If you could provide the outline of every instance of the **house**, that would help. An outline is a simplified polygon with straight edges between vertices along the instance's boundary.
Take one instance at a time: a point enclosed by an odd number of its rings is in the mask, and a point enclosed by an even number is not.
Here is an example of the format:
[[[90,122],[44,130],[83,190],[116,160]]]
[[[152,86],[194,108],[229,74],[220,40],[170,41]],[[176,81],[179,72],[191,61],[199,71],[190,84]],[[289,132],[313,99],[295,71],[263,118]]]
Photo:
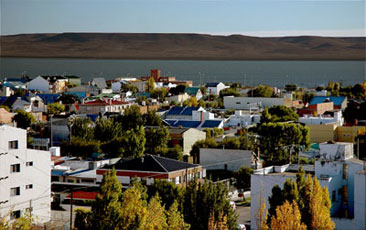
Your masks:
[[[81,78],[77,76],[71,75],[69,76],[65,76],[65,79],[66,77],[68,84],[69,82],[69,85],[77,86],[81,85]]]
[[[233,127],[244,128],[260,123],[261,114],[254,114],[246,112],[242,110],[236,110],[234,114],[229,116],[229,117],[225,125],[228,127]]]
[[[72,88],[68,88],[67,91],[69,93],[81,93],[85,94],[86,97],[91,96],[97,95],[101,92],[100,91],[96,86],[88,85],[81,85]]]
[[[114,168],[119,182],[126,186],[130,184],[134,178],[142,182],[142,184],[147,185],[153,184],[155,179],[164,179],[174,183],[181,186],[185,186],[187,183],[195,178],[201,179],[205,177],[205,173],[202,166],[194,164],[184,162],[168,158],[152,155],[146,155],[142,157],[129,160],[120,160],[114,164],[105,166],[97,170],[97,181],[101,182],[104,174]]]
[[[13,118],[15,114],[9,112],[3,108],[0,108],[0,125],[4,124],[8,124],[12,123],[13,119]]]
[[[304,115],[304,116],[299,118],[299,122],[301,123],[308,124],[322,124],[335,123],[339,126],[343,126],[344,123],[344,119],[342,115],[342,111],[340,110],[333,110],[325,112],[321,115],[317,116],[312,116]]]
[[[50,86],[49,81],[41,76],[37,76],[37,77],[33,79],[27,83],[27,88],[28,90],[32,90],[44,92],[50,92]]]
[[[65,91],[66,85],[68,81],[67,77],[61,76],[50,76],[46,75],[44,76],[38,76],[34,79],[28,82],[27,85],[27,89],[30,90],[39,91],[49,93],[47,92],[59,93]]]
[[[222,99],[224,99],[224,105],[225,109],[246,110],[260,110],[266,107],[270,108],[276,105],[282,105],[290,107],[292,106],[292,101],[286,98],[276,98],[254,97],[240,97],[226,96]]]
[[[224,149],[204,148],[200,148],[198,159],[198,163],[208,170],[222,170],[237,171],[243,166],[250,168],[254,160],[254,156],[252,150],[230,149]],[[222,162],[228,162],[224,164]]]
[[[123,113],[125,109],[131,106],[131,104],[127,102],[117,100],[109,99],[106,100],[100,99],[98,100],[97,100],[85,102],[83,104],[79,104],[79,113],[82,114],[100,114],[101,112],[102,116],[105,112],[122,113]]]
[[[202,94],[201,89],[200,91],[200,87],[186,87],[184,92],[188,94],[189,96],[194,97],[198,100],[197,101],[201,99],[203,95]]]
[[[150,75],[148,76],[143,76],[139,79],[144,82],[148,81],[151,77],[154,79],[155,83],[160,83],[158,82],[165,83],[171,83],[177,85],[185,85],[192,86],[193,82],[191,81],[179,81],[175,79],[177,78],[170,76],[161,76],[161,70],[157,69],[153,69],[151,70],[150,71]]]
[[[26,89],[26,86],[27,80],[22,78],[6,78],[3,83],[3,87],[7,87],[13,90],[22,89]]]
[[[204,108],[200,107],[190,107],[186,106],[186,107],[175,106],[170,109],[166,114],[166,119],[172,119],[191,120],[201,121],[199,120],[213,119],[215,115],[205,110]]]
[[[11,96],[14,92],[11,88],[0,84],[0,97],[4,97],[3,96],[7,97]]]
[[[333,109],[341,109],[343,112],[347,106],[347,97],[345,96],[314,96],[310,102],[309,105],[309,107],[322,103],[333,102],[334,106]]]
[[[60,94],[56,94],[44,93],[39,93],[35,95],[39,96],[42,99],[45,105],[51,104],[57,102],[57,101],[60,96]]]
[[[30,111],[34,113],[41,112],[47,112],[47,106],[44,102],[43,100],[39,95],[27,93],[25,96],[25,97],[30,104]]]
[[[20,97],[12,96],[11,98],[10,96],[6,103],[9,103],[7,104],[11,109],[12,111],[21,110],[25,110],[27,112],[31,112],[31,103],[24,97]]]
[[[182,146],[183,154],[189,155],[193,145],[194,145],[196,141],[203,140],[207,139],[206,138],[206,133],[197,129],[193,128],[176,128],[170,127],[169,129],[169,133],[170,139],[168,145],[172,147],[176,145]]]
[[[99,89],[106,89],[107,87],[107,86],[106,82],[104,78],[93,78],[92,83],[91,81],[91,85],[97,87]]]
[[[332,218],[336,225],[335,229],[366,229],[366,222],[365,218],[366,212],[366,199],[365,195],[366,185],[366,172],[364,169],[364,162],[353,157],[353,143],[331,142],[319,144],[320,152],[320,158],[316,160],[314,166],[304,166],[305,171],[311,172],[318,179],[321,186],[328,188],[329,196],[331,203],[330,213]],[[255,213],[257,212],[259,206],[258,201],[258,196],[261,193],[266,202],[266,207],[269,207],[268,198],[271,194],[271,189],[276,183],[282,188],[285,181],[289,178],[296,180],[296,170],[293,170],[295,165],[285,165],[283,166],[273,166],[255,171],[251,178],[251,192],[252,196],[251,203],[251,229],[256,229]]]
[[[211,82],[206,84],[207,92],[210,94],[220,95],[220,91],[226,88],[229,88],[226,85],[221,82]]]
[[[18,218],[31,211],[34,219],[39,223],[45,223],[51,220],[51,186],[50,182],[51,174],[51,152],[31,149],[27,149],[27,137],[26,130],[3,125],[0,128],[0,203],[0,216],[6,216],[10,211],[10,215],[7,219],[13,220]]]
[[[167,103],[170,103],[174,101],[178,103],[182,103],[191,97],[186,93],[183,94],[175,95],[174,96],[166,97],[165,100],[169,102]]]

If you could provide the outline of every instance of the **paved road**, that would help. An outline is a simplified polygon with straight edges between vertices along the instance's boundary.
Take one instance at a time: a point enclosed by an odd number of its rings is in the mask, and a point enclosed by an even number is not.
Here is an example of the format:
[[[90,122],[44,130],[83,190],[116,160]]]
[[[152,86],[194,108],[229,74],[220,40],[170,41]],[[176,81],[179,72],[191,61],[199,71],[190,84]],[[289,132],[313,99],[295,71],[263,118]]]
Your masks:
[[[236,206],[236,213],[239,215],[238,220],[238,224],[245,224],[246,226],[250,225],[251,214],[250,210],[250,206]],[[247,229],[249,229],[248,227]]]

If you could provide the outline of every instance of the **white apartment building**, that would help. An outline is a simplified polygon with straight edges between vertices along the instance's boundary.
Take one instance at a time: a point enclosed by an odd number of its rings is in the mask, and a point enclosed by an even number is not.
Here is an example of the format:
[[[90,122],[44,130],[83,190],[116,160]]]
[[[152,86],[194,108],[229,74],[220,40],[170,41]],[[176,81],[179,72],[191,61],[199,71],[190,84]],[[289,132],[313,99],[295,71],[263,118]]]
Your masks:
[[[312,172],[319,182],[322,187],[327,187],[332,205],[330,210],[332,219],[336,224],[335,229],[366,229],[366,171],[364,168],[364,162],[353,157],[353,143],[335,142],[337,143],[323,143],[319,145],[320,149],[320,158],[316,160],[315,165],[303,167],[306,172]],[[267,198],[272,195],[272,187],[277,184],[282,188],[287,178],[296,180],[296,174],[298,165],[285,165],[283,166],[273,166],[261,169],[255,171],[251,178],[251,229],[256,229],[256,225],[255,214],[258,210],[259,206],[258,198],[261,193],[264,200],[265,198],[267,210],[270,206]]]
[[[9,214],[8,221],[23,216],[26,212],[30,212],[36,223],[44,223],[50,221],[51,215],[51,192],[50,185],[51,173],[51,155],[49,151],[43,151],[39,150],[27,149],[27,137],[26,130],[3,125],[0,128],[0,216],[5,216]]]
[[[252,114],[249,112],[248,112],[241,110],[237,110],[236,109],[235,114],[229,116],[229,117],[226,123],[226,126],[231,127],[247,127],[256,124],[260,123],[261,114]]]
[[[339,126],[343,126],[344,122],[344,119],[342,115],[342,111],[340,110],[333,110],[335,111],[330,111],[325,113],[324,115],[320,115],[315,117],[313,116],[309,116],[306,114],[302,117],[299,118],[299,122],[302,123],[309,125],[319,125],[324,124],[335,123]]]

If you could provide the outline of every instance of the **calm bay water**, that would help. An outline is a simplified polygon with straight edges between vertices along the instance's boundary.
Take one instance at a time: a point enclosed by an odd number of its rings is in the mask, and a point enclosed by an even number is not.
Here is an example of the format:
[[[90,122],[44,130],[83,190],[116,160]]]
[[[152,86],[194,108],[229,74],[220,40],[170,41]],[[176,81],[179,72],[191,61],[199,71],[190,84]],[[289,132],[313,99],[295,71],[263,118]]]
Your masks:
[[[113,79],[117,77],[136,77],[145,76],[149,74],[150,69],[162,69],[162,75],[176,76],[178,80],[193,80],[195,85],[202,84],[206,82],[218,81],[227,82],[239,82],[248,85],[266,84],[274,86],[283,86],[290,83],[306,87],[313,87],[319,85],[325,85],[330,81],[339,81],[345,85],[352,85],[366,80],[366,61],[202,61],[180,60],[105,60],[83,59],[52,59],[30,58],[0,58],[0,79],[7,77],[18,77],[24,72],[32,78],[42,74],[47,75],[60,74],[81,76],[84,82],[90,81],[94,77],[103,77],[106,79]]]

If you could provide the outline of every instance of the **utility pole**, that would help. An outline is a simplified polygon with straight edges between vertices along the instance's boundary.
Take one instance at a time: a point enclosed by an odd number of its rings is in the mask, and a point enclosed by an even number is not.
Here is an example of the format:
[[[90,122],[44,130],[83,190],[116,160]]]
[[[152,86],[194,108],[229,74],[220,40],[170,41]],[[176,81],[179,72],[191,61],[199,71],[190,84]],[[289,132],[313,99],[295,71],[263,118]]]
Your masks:
[[[70,202],[70,229],[72,229],[73,219],[73,191],[71,187],[70,190],[70,199],[71,197]]]
[[[51,114],[50,117],[50,138],[51,142],[50,145],[52,148],[53,144],[53,135],[52,124],[52,120],[53,114]]]

